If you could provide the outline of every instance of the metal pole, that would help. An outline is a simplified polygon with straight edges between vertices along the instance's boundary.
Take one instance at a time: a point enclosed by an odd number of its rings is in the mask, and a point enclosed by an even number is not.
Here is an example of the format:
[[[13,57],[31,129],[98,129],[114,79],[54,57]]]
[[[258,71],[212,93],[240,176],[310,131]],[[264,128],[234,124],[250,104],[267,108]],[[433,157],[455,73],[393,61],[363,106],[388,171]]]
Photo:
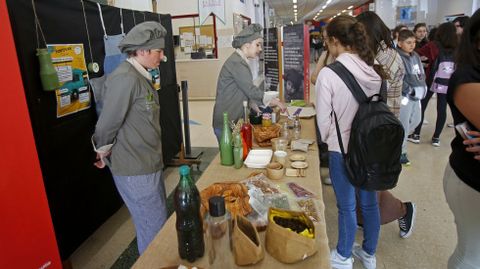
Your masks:
[[[188,99],[188,82],[186,81],[181,81],[182,99],[183,109],[184,133],[185,151],[186,155],[187,155],[191,154],[191,143],[190,139],[189,120]]]

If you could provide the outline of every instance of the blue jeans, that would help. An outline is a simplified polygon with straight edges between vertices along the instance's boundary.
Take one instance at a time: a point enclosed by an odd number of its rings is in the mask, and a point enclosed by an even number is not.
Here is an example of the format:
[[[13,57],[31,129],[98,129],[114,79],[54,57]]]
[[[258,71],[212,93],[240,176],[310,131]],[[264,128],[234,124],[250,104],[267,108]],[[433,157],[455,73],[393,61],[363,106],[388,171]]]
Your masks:
[[[338,215],[338,233],[337,252],[344,257],[350,258],[357,228],[356,207],[356,191],[358,194],[358,199],[363,218],[363,228],[364,238],[362,246],[365,251],[371,255],[375,254],[379,236],[380,228],[380,217],[377,200],[377,195],[375,191],[367,191],[360,189],[356,189],[349,181],[342,154],[338,152],[329,151],[329,155],[330,175],[337,201]]]
[[[162,178],[162,171],[151,174],[135,176],[113,176],[115,184],[132,217],[136,231],[138,248],[140,255],[142,254],[163,226],[167,218],[166,197],[164,182]]]
[[[222,129],[212,128],[214,129],[214,133],[217,139],[218,144],[220,144],[220,140],[222,132]]]

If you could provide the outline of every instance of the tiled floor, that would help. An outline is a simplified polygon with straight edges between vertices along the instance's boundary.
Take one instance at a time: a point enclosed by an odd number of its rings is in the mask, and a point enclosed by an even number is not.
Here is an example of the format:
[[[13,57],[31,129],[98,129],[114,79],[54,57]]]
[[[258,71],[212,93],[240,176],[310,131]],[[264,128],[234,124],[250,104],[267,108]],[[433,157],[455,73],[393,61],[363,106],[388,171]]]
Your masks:
[[[453,251],[456,240],[456,232],[452,215],[445,200],[442,182],[444,169],[450,150],[449,143],[453,135],[453,129],[445,127],[444,131],[441,137],[442,145],[438,148],[432,147],[429,143],[434,126],[435,99],[433,99],[428,109],[426,118],[430,123],[423,128],[422,143],[418,145],[408,144],[409,155],[412,165],[404,168],[398,185],[392,192],[404,201],[412,201],[416,203],[418,212],[415,230],[412,236],[407,239],[401,239],[398,235],[398,226],[396,222],[382,226],[377,255],[377,268],[422,268],[429,269],[446,268],[446,261]],[[73,268],[110,268],[117,258],[134,238],[134,229],[127,210],[123,207],[76,251],[71,257]],[[213,106],[213,101],[196,101],[190,103],[190,119],[196,123],[191,125],[191,139],[193,147],[216,147],[216,141],[211,128],[211,118]],[[326,207],[327,231],[331,247],[335,246],[337,235],[337,212],[335,198],[333,190],[330,186],[324,186],[324,200]],[[173,190],[178,180],[176,168],[167,168],[166,173],[166,186],[167,192]],[[354,268],[363,268],[360,264],[356,261]],[[361,241],[361,233],[358,232],[357,242]],[[450,116],[447,122],[451,121]]]

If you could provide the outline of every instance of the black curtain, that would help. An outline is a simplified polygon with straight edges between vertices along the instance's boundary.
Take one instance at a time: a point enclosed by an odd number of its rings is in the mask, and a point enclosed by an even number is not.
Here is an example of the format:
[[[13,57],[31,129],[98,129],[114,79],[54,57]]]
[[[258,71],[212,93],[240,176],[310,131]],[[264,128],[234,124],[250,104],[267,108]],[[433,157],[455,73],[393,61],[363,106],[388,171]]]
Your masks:
[[[93,165],[95,157],[90,140],[97,120],[93,99],[91,108],[60,118],[56,118],[56,100],[54,92],[46,92],[42,90],[39,75],[39,64],[35,55],[37,46],[46,47],[42,39],[38,40],[35,26],[32,0],[7,0],[7,4],[13,32],[34,134],[54,227],[62,259],[68,258],[73,251],[121,206],[122,202],[115,189],[109,169],[96,169]],[[36,10],[47,44],[84,44],[86,63],[91,62],[89,48],[91,46],[94,61],[99,63],[102,70],[104,55],[103,31],[96,3],[84,1],[86,15],[91,44],[89,44],[80,0],[67,1],[63,0],[34,0]],[[134,25],[147,20],[160,21],[167,31],[165,54],[170,61],[161,64],[161,89],[159,93],[161,109],[161,120],[164,163],[173,158],[180,151],[181,137],[179,102],[174,60],[171,15],[162,15],[146,12],[122,10],[125,32],[129,31]],[[101,7],[108,35],[120,34],[120,9],[108,6]],[[90,78],[103,75],[102,71],[98,74],[90,73]],[[4,82],[4,90],[8,90],[8,82]],[[19,199],[28,199],[28,197],[19,197]]]

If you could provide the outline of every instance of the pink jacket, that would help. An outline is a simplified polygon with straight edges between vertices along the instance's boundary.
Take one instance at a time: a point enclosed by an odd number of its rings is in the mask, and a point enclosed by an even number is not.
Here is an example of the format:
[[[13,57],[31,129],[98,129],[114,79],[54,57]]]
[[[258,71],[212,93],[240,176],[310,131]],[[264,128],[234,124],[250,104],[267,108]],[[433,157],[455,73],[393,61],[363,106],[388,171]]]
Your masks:
[[[348,145],[352,121],[358,109],[358,104],[349,90],[341,78],[336,75],[336,73],[329,68],[323,68],[319,74],[315,85],[316,93],[316,99],[317,123],[323,142],[327,143],[330,151],[341,152],[339,145],[337,136],[334,116],[332,111],[332,107],[334,108],[338,119],[345,151],[348,152]],[[372,67],[367,65],[357,54],[347,53],[343,53],[335,59],[342,63],[353,75],[368,97],[379,92],[381,84],[381,78]]]

